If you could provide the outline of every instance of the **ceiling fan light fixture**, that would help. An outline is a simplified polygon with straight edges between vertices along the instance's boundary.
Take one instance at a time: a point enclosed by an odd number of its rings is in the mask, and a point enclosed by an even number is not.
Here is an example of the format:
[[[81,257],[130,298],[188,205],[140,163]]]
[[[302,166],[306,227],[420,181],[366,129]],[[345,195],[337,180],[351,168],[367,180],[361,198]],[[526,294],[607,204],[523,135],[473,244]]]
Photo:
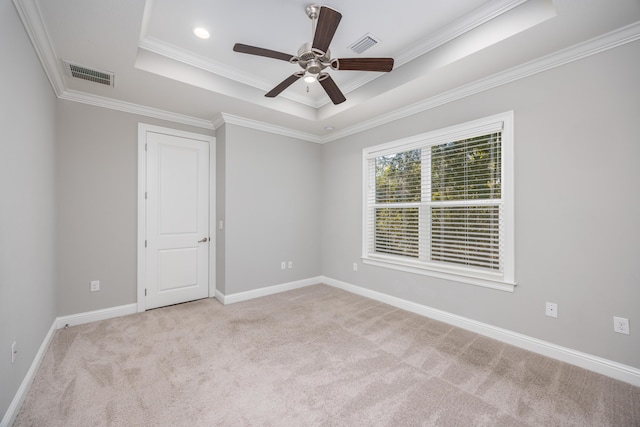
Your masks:
[[[303,78],[306,83],[314,83],[317,79],[316,75],[306,72]]]

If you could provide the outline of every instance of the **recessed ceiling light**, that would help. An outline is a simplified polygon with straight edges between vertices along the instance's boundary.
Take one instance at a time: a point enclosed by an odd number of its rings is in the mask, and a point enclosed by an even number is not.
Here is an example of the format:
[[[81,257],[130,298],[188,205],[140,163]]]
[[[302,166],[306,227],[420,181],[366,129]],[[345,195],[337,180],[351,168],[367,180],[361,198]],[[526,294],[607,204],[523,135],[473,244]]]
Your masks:
[[[204,28],[200,27],[196,27],[193,31],[196,36],[202,39],[208,39],[210,36],[209,32]]]

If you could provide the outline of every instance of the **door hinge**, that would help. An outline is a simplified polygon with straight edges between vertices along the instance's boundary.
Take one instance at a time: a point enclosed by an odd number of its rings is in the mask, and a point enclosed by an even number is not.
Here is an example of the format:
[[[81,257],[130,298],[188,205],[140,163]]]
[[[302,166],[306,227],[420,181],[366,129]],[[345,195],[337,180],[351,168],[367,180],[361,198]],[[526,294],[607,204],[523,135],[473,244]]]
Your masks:
[[[148,197],[147,193],[145,190],[145,201]]]
[[[145,249],[147,246],[147,240],[145,240]]]
[[[145,151],[149,151],[147,149],[148,145],[149,144],[145,143]]]
[[[147,290],[145,287],[145,296],[147,296]]]

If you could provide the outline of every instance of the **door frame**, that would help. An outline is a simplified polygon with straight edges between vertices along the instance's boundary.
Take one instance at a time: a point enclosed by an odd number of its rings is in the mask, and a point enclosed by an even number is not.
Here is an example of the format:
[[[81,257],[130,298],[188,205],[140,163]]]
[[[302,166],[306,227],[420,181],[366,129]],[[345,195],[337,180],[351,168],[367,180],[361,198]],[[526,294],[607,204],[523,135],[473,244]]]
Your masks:
[[[144,312],[146,308],[145,292],[146,272],[145,242],[146,238],[146,205],[145,201],[146,181],[146,153],[145,146],[147,138],[147,133],[151,132],[203,141],[209,143],[209,236],[211,241],[209,248],[208,291],[208,298],[215,297],[216,287],[216,235],[216,188],[215,183],[216,173],[216,138],[212,136],[141,123],[138,123],[138,178],[137,201],[137,312]]]

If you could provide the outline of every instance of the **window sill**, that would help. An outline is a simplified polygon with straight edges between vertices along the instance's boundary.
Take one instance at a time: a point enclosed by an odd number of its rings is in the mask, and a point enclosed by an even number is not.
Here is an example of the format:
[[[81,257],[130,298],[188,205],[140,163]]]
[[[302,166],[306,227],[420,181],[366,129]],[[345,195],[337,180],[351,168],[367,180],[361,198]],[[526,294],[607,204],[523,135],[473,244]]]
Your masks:
[[[364,264],[376,266],[416,274],[423,275],[456,282],[509,292],[514,292],[516,283],[503,281],[501,278],[496,280],[469,276],[462,273],[458,274],[446,271],[442,271],[434,269],[430,269],[420,266],[416,266],[406,262],[401,262],[395,259],[376,258],[369,256],[363,256],[362,260]]]

